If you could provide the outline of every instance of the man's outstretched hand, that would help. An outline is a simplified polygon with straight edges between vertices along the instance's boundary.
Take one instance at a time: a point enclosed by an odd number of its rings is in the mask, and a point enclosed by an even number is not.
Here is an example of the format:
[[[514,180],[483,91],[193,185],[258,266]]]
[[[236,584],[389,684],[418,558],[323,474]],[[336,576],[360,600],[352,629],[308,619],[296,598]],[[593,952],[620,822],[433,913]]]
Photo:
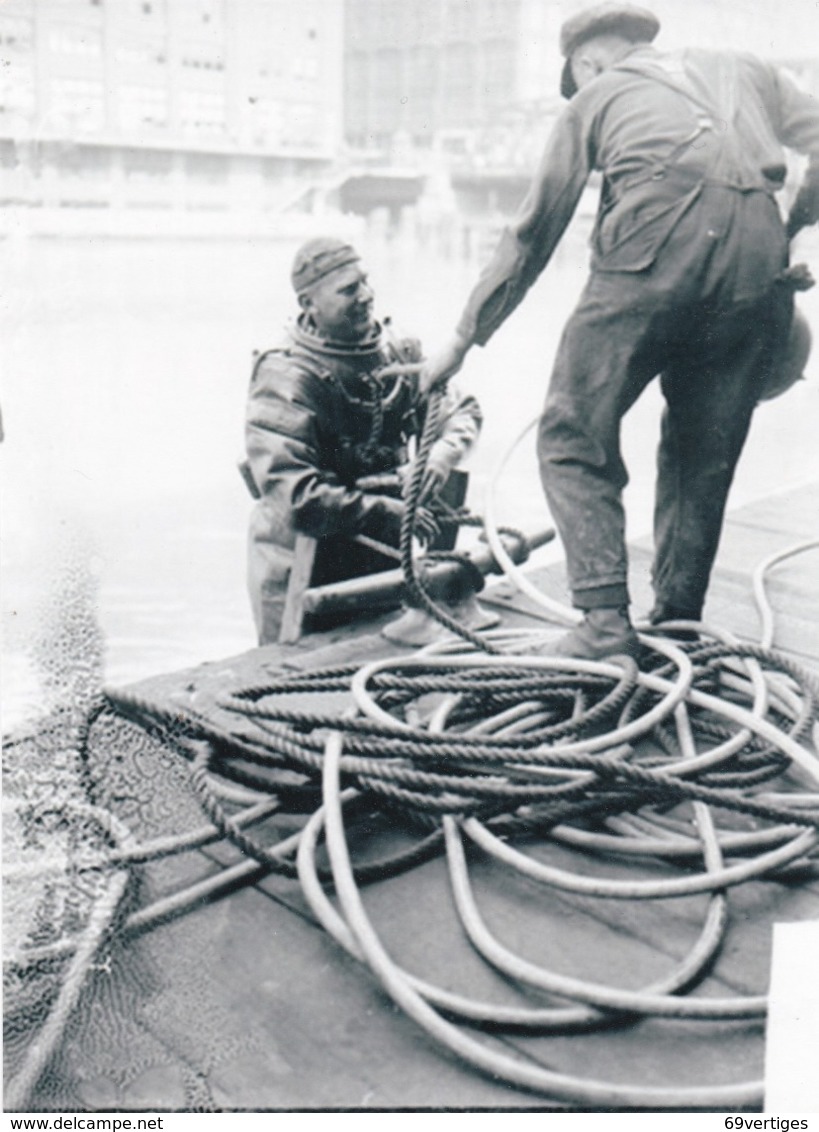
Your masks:
[[[443,388],[448,380],[461,369],[469,345],[460,337],[455,334],[444,347],[426,361],[422,368],[419,380],[420,394],[425,395],[436,389]]]

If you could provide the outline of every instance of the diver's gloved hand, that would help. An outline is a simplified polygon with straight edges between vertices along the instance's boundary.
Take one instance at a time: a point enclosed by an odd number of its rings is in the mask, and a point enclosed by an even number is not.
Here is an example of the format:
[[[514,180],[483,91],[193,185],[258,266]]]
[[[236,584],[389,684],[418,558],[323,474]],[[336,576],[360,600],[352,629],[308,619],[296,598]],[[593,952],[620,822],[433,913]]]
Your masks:
[[[386,495],[370,497],[367,501],[366,510],[359,528],[359,532],[377,541],[395,547],[399,546],[401,525],[404,512],[404,505],[402,501]]]
[[[436,454],[435,447],[429,454],[418,496],[419,505],[433,499],[439,494],[449,477],[451,469],[451,462],[442,451]],[[402,495],[407,498],[413,478],[415,465],[411,464],[408,468],[403,478]]]
[[[428,459],[419,495],[419,502],[423,503],[438,496],[448,479],[451,471],[451,461],[443,450],[437,451],[433,447]]]
[[[440,528],[433,512],[427,508],[418,505],[415,516],[414,533],[422,545],[428,547],[433,543],[440,533]]]
[[[401,527],[405,509],[404,502],[386,496],[379,496],[368,501],[367,511],[358,531],[374,540],[397,548],[400,543]],[[440,532],[438,522],[430,509],[420,506],[416,509],[414,533],[421,543],[428,546],[436,539]]]

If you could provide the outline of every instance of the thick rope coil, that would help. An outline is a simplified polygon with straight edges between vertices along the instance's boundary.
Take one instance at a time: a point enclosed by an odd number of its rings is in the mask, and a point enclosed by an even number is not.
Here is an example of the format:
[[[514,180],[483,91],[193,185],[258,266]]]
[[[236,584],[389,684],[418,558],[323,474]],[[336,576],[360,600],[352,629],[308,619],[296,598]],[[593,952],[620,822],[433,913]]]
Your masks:
[[[106,710],[148,729],[190,762],[191,782],[210,823],[194,835],[111,851],[99,866],[120,877],[123,866],[225,837],[248,859],[128,917],[120,928],[124,939],[274,870],[299,880],[314,913],[339,944],[368,966],[395,1001],[436,1040],[484,1073],[572,1106],[723,1109],[761,1104],[759,1082],[691,1089],[617,1084],[557,1073],[486,1045],[459,1027],[476,1026],[516,1032],[566,1033],[627,1024],[651,1016],[680,1019],[757,1019],[765,1013],[765,995],[694,996],[722,947],[730,889],[752,878],[807,875],[815,866],[819,826],[819,764],[808,740],[817,717],[817,676],[772,651],[768,618],[761,647],[737,643],[700,625],[682,625],[700,637],[681,649],[651,631],[642,636],[655,667],[562,660],[538,655],[539,635],[531,632],[466,633],[423,592],[412,557],[412,523],[441,397],[432,400],[408,492],[401,541],[402,564],[411,597],[460,638],[410,657],[279,676],[220,694],[215,713],[164,709],[129,693],[111,693],[92,708],[80,742],[86,756],[93,726]],[[488,931],[470,880],[464,843],[547,888],[609,900],[671,899],[702,892],[709,901],[702,928],[686,955],[662,978],[635,992],[559,975],[523,959]],[[450,883],[465,935],[481,957],[504,977],[558,998],[558,1003],[512,1006],[487,1003],[432,985],[400,968],[387,954],[363,908],[358,885],[384,879],[428,860],[446,851]],[[583,852],[664,867],[664,875],[614,880],[560,868],[525,851],[534,836]],[[346,828],[365,829],[379,812],[402,827],[411,844],[388,859],[351,862]],[[94,951],[93,941],[65,940],[30,953],[22,967],[70,960],[82,976]],[[270,845],[246,829],[279,809],[311,815],[301,832]],[[346,693],[354,706],[341,717],[321,704],[326,694]],[[324,832],[331,866],[319,866],[316,857]],[[326,898],[327,884],[339,894],[338,910]],[[236,814],[227,810],[249,797],[257,800]],[[36,1065],[23,1092],[37,1083]]]

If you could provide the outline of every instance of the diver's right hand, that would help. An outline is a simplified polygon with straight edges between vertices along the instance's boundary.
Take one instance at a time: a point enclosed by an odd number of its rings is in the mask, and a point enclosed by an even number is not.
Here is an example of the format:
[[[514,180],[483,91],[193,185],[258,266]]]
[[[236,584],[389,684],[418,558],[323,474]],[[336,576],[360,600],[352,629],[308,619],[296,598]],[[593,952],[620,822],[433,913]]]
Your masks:
[[[360,529],[360,533],[392,547],[399,548],[401,530],[405,508],[403,501],[382,495],[372,501]],[[433,542],[439,533],[439,526],[434,514],[426,507],[418,506],[415,515],[414,534],[423,545],[428,546]]]
[[[366,505],[367,509],[360,527],[360,533],[391,546],[399,547],[401,525],[404,512],[404,505],[401,500],[385,495],[377,495],[369,498]]]
[[[440,533],[439,525],[433,512],[426,507],[418,506],[415,513],[414,534],[423,547],[427,548],[431,546]]]

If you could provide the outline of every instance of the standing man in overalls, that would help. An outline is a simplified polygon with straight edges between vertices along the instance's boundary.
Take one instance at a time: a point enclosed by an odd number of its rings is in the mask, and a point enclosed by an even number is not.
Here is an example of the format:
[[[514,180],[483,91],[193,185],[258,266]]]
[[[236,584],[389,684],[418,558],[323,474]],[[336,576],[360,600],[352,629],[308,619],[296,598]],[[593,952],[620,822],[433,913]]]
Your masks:
[[[562,95],[569,100],[551,135],[527,198],[474,289],[452,340],[429,362],[421,381],[426,390],[441,384],[459,369],[469,348],[487,343],[549,262],[594,169],[604,175],[588,283],[563,332],[539,429],[538,450],[543,487],[565,547],[573,602],[585,619],[554,646],[558,655],[595,659],[622,653],[638,655],[639,644],[630,620],[622,492],[628,477],[620,452],[620,420],[658,373],[666,403],[658,461],[652,623],[700,617],[719,540],[728,492],[755,407],[784,356],[792,328],[794,283],[800,275],[788,270],[788,244],[799,229],[819,219],[819,105],[776,69],[748,55],[690,50],[667,56],[651,47],[660,27],[653,13],[630,5],[608,4],[576,14],[562,27]],[[785,223],[774,197],[787,178],[783,146],[809,156],[808,171]]]

